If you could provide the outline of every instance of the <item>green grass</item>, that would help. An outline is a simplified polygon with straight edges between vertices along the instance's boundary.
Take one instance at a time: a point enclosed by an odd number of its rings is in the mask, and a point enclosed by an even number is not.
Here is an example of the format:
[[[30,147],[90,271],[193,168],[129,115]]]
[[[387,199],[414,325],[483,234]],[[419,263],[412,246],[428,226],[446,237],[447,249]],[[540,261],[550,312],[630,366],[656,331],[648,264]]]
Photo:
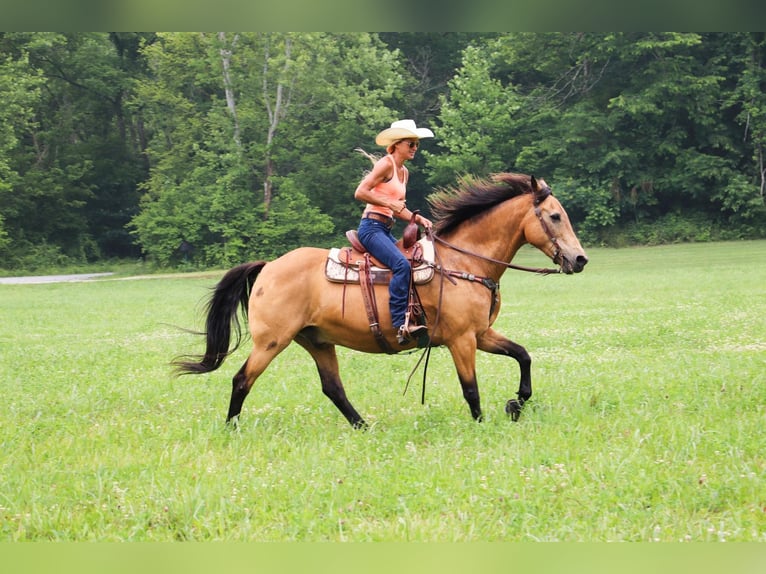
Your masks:
[[[504,305],[497,326],[532,354],[534,395],[517,424],[507,418],[502,407],[518,388],[518,368],[513,360],[480,354],[477,361],[485,422],[472,421],[445,348],[432,352],[425,406],[420,404],[420,374],[403,396],[404,384],[419,355],[372,356],[339,349],[342,375],[351,401],[371,425],[369,432],[355,432],[322,393],[312,361],[297,345],[287,349],[256,384],[245,403],[238,431],[224,426],[231,379],[248,351],[242,349],[214,375],[172,379],[167,363],[175,354],[200,350],[200,341],[172,326],[201,327],[201,301],[221,274],[39,285],[0,285],[0,388],[4,402],[0,414],[0,540],[21,540],[498,541],[766,541],[766,266],[766,241],[588,251],[592,261],[581,275],[544,277],[509,271],[501,282]],[[535,251],[523,250],[516,262],[546,265]]]

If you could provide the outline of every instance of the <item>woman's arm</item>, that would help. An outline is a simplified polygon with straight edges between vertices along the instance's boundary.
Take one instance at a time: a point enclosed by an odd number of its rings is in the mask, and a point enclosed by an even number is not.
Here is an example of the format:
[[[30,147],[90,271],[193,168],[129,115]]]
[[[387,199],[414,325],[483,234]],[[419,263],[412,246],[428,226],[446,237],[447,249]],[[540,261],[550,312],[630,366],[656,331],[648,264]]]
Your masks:
[[[375,187],[380,183],[389,180],[393,175],[393,169],[389,157],[383,157],[376,163],[371,172],[366,175],[361,181],[356,190],[354,196],[359,201],[388,208],[399,216],[405,207],[405,200],[393,200],[382,197],[373,191]]]

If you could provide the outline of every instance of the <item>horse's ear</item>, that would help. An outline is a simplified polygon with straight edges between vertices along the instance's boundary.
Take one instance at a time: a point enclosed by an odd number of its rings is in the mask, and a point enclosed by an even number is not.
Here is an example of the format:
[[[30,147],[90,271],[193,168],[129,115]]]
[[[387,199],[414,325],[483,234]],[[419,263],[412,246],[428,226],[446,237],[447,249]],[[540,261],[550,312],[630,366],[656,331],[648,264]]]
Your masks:
[[[535,203],[536,205],[540,203],[547,198],[550,193],[550,191],[545,184],[544,180],[541,186],[538,181],[533,174],[530,177],[530,185],[534,194],[535,198]]]
[[[530,185],[531,189],[535,196],[539,202],[542,189],[538,182],[538,181],[534,175],[530,175]]]

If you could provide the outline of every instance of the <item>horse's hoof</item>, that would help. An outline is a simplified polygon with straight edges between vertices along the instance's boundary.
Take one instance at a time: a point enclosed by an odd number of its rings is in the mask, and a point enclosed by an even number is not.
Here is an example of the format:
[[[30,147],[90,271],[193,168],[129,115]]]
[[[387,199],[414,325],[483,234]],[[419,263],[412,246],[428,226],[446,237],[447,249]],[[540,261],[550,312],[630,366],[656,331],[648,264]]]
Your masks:
[[[368,431],[369,429],[369,425],[363,420],[361,419],[359,420],[351,423],[352,427],[356,430],[364,431]]]
[[[505,410],[507,415],[509,415],[514,422],[518,421],[520,417],[523,405],[520,400],[516,399],[511,399],[506,403]]]

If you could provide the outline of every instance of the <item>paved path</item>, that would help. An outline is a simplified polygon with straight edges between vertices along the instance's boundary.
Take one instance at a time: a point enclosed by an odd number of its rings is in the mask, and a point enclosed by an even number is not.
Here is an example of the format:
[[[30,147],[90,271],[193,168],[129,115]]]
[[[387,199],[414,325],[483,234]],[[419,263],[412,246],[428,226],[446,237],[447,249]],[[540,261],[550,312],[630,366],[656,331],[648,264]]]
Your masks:
[[[109,276],[115,274],[110,272],[94,273],[81,274],[59,275],[36,276],[14,277],[0,277],[0,284],[26,284],[49,283],[65,282],[88,281],[97,278]]]

